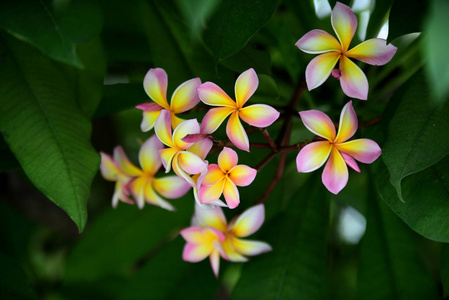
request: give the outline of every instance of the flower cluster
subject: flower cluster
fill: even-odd
[[[270,251],[271,247],[266,243],[241,239],[257,231],[265,220],[265,209],[262,203],[248,209],[228,224],[221,207],[236,208],[240,203],[239,187],[246,187],[255,180],[257,169],[238,163],[238,154],[232,147],[249,152],[250,144],[247,132],[241,121],[258,128],[271,126],[281,114],[271,106],[263,104],[246,105],[248,101],[258,88],[259,83],[257,73],[252,69],[248,69],[237,78],[235,85],[235,101],[217,85],[211,82],[202,83],[198,77],[183,83],[174,91],[169,105],[167,98],[168,76],[162,68],[149,69],[144,79],[144,88],[151,101],[135,106],[144,112],[140,130],[147,132],[154,128],[155,134],[143,143],[139,153],[140,168],[131,163],[120,146],[115,147],[113,157],[102,152],[101,173],[105,179],[116,183],[112,204],[115,208],[120,201],[143,208],[145,202],[170,210],[175,208],[165,199],[175,199],[183,196],[192,188],[196,202],[195,213],[191,226],[182,230],[181,234],[187,243],[183,253],[183,259],[190,262],[198,262],[209,256],[214,274],[218,276],[220,258],[239,262],[246,261],[247,257]],[[357,26],[357,18],[349,7],[338,2],[332,13],[332,25],[338,39],[321,30],[313,30],[304,35],[295,45],[307,53],[323,53],[310,62],[306,70],[306,79],[309,90],[319,87],[331,74],[339,78],[343,91],[347,96],[367,100],[368,82],[363,72],[350,58],[379,66],[390,61],[397,48],[381,39],[368,40],[348,51]],[[325,187],[334,194],[339,193],[348,182],[348,166],[360,173],[357,161],[370,164],[380,156],[382,150],[374,141],[367,139],[348,140],[354,135],[358,127],[357,117],[350,101],[342,109],[337,132],[330,118],[318,110],[299,111],[300,117],[307,129],[317,136],[317,141],[293,148],[300,150],[296,158],[297,172],[312,172],[325,164],[322,179]],[[225,130],[230,141],[215,144],[215,149],[222,148],[216,164],[206,160],[217,139],[211,136],[229,116]],[[189,111],[201,102],[214,108],[209,109],[200,124],[196,118],[185,120],[177,115]],[[281,144],[275,144],[271,137],[266,137],[275,156]],[[159,172],[162,166],[167,174],[173,169],[174,175],[164,175]],[[334,68],[339,60],[338,70]],[[220,199],[223,194],[224,202]]]

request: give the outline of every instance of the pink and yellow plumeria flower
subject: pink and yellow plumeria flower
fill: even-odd
[[[238,206],[240,202],[239,192],[238,191],[237,186],[247,186],[253,182],[258,171],[245,165],[237,165],[238,161],[238,157],[236,152],[228,147],[224,147],[218,158],[218,164],[210,164],[208,167],[208,171],[201,183],[202,184],[198,192],[199,201],[203,204],[213,202],[219,199],[222,194],[223,194],[228,207],[232,209]]]
[[[208,138],[203,139],[195,143],[184,142],[182,139],[189,134],[198,134],[200,131],[200,126],[196,119],[188,120],[181,123],[172,133],[171,126],[171,117],[169,111],[163,110],[160,115],[155,124],[155,131],[160,141],[170,148],[163,149],[159,150],[166,172],[170,171],[172,166],[175,173],[187,182],[193,187],[197,185],[190,175],[199,174],[207,168],[207,161],[203,160],[212,147],[212,141]]]
[[[214,239],[213,249],[215,256],[211,260],[211,264],[215,275],[218,277],[219,263],[219,255],[225,259],[236,262],[243,262],[248,260],[246,256],[252,256],[264,253],[272,250],[271,246],[264,242],[242,239],[252,234],[258,230],[264,222],[265,212],[263,204],[260,204],[248,209],[235,219],[228,225],[222,210],[219,206],[211,209],[203,209],[197,205],[195,207],[195,213],[192,219],[192,226],[181,231],[181,235],[185,238],[188,243],[184,248],[183,259],[187,261],[195,261],[195,257],[201,257],[199,254],[201,248],[195,251],[186,251],[194,248],[188,244],[193,238],[186,238],[185,233],[192,228],[198,232],[200,228],[213,230],[217,238]],[[204,243],[210,244],[211,237],[209,241]],[[204,253],[203,258],[208,257]],[[207,249],[212,249],[209,245]]]
[[[257,88],[259,83],[257,75],[253,68],[242,73],[238,78],[235,85],[235,91],[236,101],[232,100],[220,87],[211,82],[207,82],[201,85],[198,89],[198,93],[201,101],[208,105],[219,107],[211,109],[205,116],[201,124],[201,133],[206,134],[213,133],[230,114],[226,129],[227,135],[231,142],[238,148],[249,152],[249,141],[245,130],[240,121],[240,119],[253,126],[261,128],[271,125],[279,116],[279,112],[270,106],[263,104],[257,104],[244,107],[249,98],[253,95]]]
[[[113,157],[100,151],[101,157],[100,172],[105,180],[116,182],[115,189],[112,199],[112,205],[115,209],[117,206],[119,201],[130,204],[134,204],[134,202],[129,196],[129,192],[126,188],[128,183],[136,176],[139,174],[138,170],[131,167],[129,167],[128,160],[121,146],[114,147]],[[118,161],[120,165],[125,168],[122,170],[119,166]]]
[[[358,120],[350,100],[344,107],[341,113],[340,117],[338,133],[336,134],[335,127],[331,120],[325,113],[315,110],[311,110],[299,112],[302,121],[308,130],[326,140],[311,143],[304,147],[299,153],[296,159],[298,172],[306,173],[311,172],[319,168],[328,160],[322,175],[322,180],[327,189],[331,192],[335,194],[339,193],[345,186],[348,180],[348,172],[347,165],[359,173],[360,171],[356,161],[369,164],[375,161],[381,154],[381,150],[377,143],[369,139],[360,139],[348,141],[355,133],[358,127]]]
[[[144,79],[143,85],[146,93],[155,103],[147,102],[137,105],[136,108],[143,110],[143,119],[141,125],[141,130],[146,132],[152,129],[162,110],[170,111],[172,123],[172,128],[174,129],[185,120],[175,115],[189,110],[199,103],[199,99],[197,89],[201,84],[201,80],[198,78],[191,79],[181,84],[175,91],[172,96],[170,104],[168,102],[166,97],[168,80],[167,77],[167,73],[162,68],[155,68],[148,71]]]
[[[364,100],[367,99],[369,86],[367,79],[364,73],[350,58],[362,61],[371,65],[383,65],[389,62],[397,51],[397,47],[391,44],[386,45],[386,40],[378,38],[368,40],[348,50],[357,28],[357,17],[349,7],[339,2],[337,2],[332,12],[331,19],[332,26],[337,36],[338,40],[328,33],[322,30],[315,29],[305,34],[295,45],[301,50],[307,53],[314,54],[321,54],[313,59],[308,65],[306,69],[306,81],[308,89],[311,90],[323,84],[332,72],[339,79],[343,91],[347,96]],[[334,68],[339,60],[339,70],[333,71]]]
[[[107,173],[112,174],[116,169],[111,167],[111,162],[123,173],[128,175],[128,180],[126,184],[121,184],[125,194],[131,193],[139,208],[143,208],[145,202],[158,206],[168,210],[174,210],[173,206],[160,196],[170,199],[174,199],[182,197],[190,189],[190,185],[176,175],[159,178],[154,177],[162,165],[158,151],[164,147],[156,136],[151,136],[142,146],[139,152],[139,160],[142,170],[131,163],[121,147],[117,147],[114,151],[114,160],[112,161],[109,159],[102,161],[102,174]],[[114,207],[118,204],[113,202]]]

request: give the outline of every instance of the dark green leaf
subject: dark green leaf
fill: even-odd
[[[366,33],[366,39],[376,38],[385,22],[388,21],[389,13],[390,9],[394,2],[394,0],[376,0],[375,3],[374,8],[370,15],[369,22]]]
[[[271,74],[271,58],[269,53],[265,50],[257,48],[257,44],[248,43],[242,50],[228,58],[222,61],[223,65],[228,68],[239,73],[243,72],[250,68],[254,68],[257,73]]]
[[[208,259],[196,264],[183,261],[182,256],[183,246],[185,242],[179,235],[176,239],[160,249],[158,253],[148,261],[136,276],[132,278],[127,286],[124,287],[117,299],[213,299],[218,290],[219,282],[214,276]]]
[[[449,155],[441,161],[429,168],[417,173],[404,178],[402,185],[402,191],[404,202],[400,201],[394,187],[388,182],[388,172],[383,163],[378,163],[379,168],[375,175],[378,189],[382,198],[398,216],[402,218],[412,229],[429,239],[441,242],[449,242]]]
[[[447,58],[447,49],[449,49],[449,39],[445,38],[447,28],[449,28],[449,2],[444,0],[433,0],[432,4],[424,26],[424,34],[423,51],[424,55],[427,59],[425,66],[427,73],[430,90],[434,96],[432,99],[437,104],[446,101],[449,90],[449,61]]]
[[[105,85],[103,92],[104,95],[94,116],[95,117],[99,117],[116,113],[126,109],[132,108],[136,105],[150,100],[146,94],[143,88],[143,84],[115,84],[113,85]]]
[[[439,299],[438,290],[436,284],[424,266],[419,256],[418,251],[410,230],[377,196],[377,192],[372,187],[367,207],[367,225],[366,232],[360,244],[360,265],[358,275],[357,298],[365,300],[378,299],[386,300],[417,299]]]
[[[99,33],[102,26],[102,16],[101,11],[94,1],[81,0],[65,1],[54,1],[55,7],[55,12],[51,2],[46,0],[39,1],[29,0],[15,1],[13,0],[1,1],[0,8],[0,28],[17,38],[31,44],[37,48],[43,53],[56,60],[78,67],[82,67],[82,64],[77,55],[76,50],[76,43],[82,41],[87,41]]]
[[[0,121],[0,128],[2,135],[27,175],[37,188],[41,190],[49,199],[62,208],[76,223],[81,232],[85,226],[87,215],[86,204],[90,191],[90,184],[98,168],[99,162],[99,156],[89,143],[91,127],[89,122],[81,113],[77,106],[74,91],[66,79],[53,62],[25,44],[8,37],[1,43],[0,48],[3,63],[0,73],[0,113],[2,117]]]
[[[194,0],[188,1],[180,0],[176,0],[176,4],[178,5],[183,16],[190,28],[191,34],[192,37],[199,38],[201,35],[201,33],[204,29],[206,22],[209,18],[217,6],[221,2],[218,0]]]
[[[131,206],[123,204],[116,209],[110,209],[100,216],[75,247],[67,259],[65,283],[96,280],[102,277],[106,277],[130,267],[146,254],[151,252],[153,248],[163,242],[173,234],[182,226],[187,226],[193,210],[193,195],[189,192],[184,198],[173,201],[177,209],[176,213],[167,211],[158,207],[148,206],[143,210],[139,210],[136,206]]]
[[[25,273],[19,265],[8,256],[0,252],[0,265],[2,266],[0,269],[0,299],[15,299],[19,300],[32,299],[38,299],[34,291],[30,282]]]
[[[0,136],[0,173],[14,169],[19,168],[20,166],[15,157],[4,140],[2,136]]]
[[[402,35],[410,33],[419,32],[423,31],[421,25],[422,25],[428,5],[429,1],[415,1],[412,3],[407,0],[395,0],[392,6],[390,11],[389,26],[389,31],[388,40],[390,41]]]
[[[322,184],[318,177],[314,176],[303,189],[299,191],[284,215],[280,216],[265,224],[263,232],[260,236],[273,247],[273,251],[254,258],[243,266],[241,277],[235,289],[231,299],[326,299],[328,295],[327,268],[327,236],[329,207]]]
[[[236,53],[243,48],[253,35],[256,33],[266,24],[273,14],[278,4],[278,0],[268,0],[264,1],[252,0],[245,1],[233,0],[222,1],[215,14],[211,17],[204,35],[204,41],[211,51],[215,59],[219,61],[228,57]]]
[[[406,177],[410,175],[423,170],[436,163],[449,153],[449,117],[449,104],[446,104],[441,107],[433,107],[430,100],[430,95],[421,72],[412,77],[401,95],[392,100],[399,104],[388,126],[388,131],[382,157],[389,171],[391,184],[395,187],[401,201],[408,201],[403,195],[401,184],[402,180]]]
[[[443,244],[441,248],[441,274],[441,279],[443,287],[443,295],[446,299],[449,295],[449,244]]]

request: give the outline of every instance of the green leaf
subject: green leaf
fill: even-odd
[[[191,34],[192,37],[199,38],[203,29],[205,26],[206,22],[209,18],[220,2],[219,0],[195,0],[191,1],[177,0],[175,1],[179,8],[183,16],[190,28]]]
[[[428,5],[429,1],[415,1],[411,3],[407,0],[395,0],[392,6],[390,11],[389,26],[389,31],[388,40],[390,41],[402,35],[422,31],[422,25]]]
[[[390,9],[394,2],[394,0],[376,0],[375,3],[374,8],[370,15],[369,21],[366,33],[366,39],[375,38],[377,37],[382,27],[388,19],[389,15]]]
[[[394,300],[409,299],[440,299],[436,283],[424,267],[410,229],[377,197],[377,192],[371,187],[370,196],[367,206],[367,225],[366,232],[360,243],[360,262],[358,274],[357,299],[369,300],[380,299],[385,300],[390,299]]]
[[[211,18],[204,35],[204,42],[211,51],[214,58],[219,61],[228,57],[236,53],[243,48],[253,35],[255,34],[266,24],[273,14],[278,4],[279,0],[268,0],[264,1],[252,0],[245,1],[233,0],[223,1]]]
[[[38,299],[34,291],[30,282],[25,273],[19,265],[9,257],[1,252],[0,253],[0,265],[2,266],[0,269],[0,299],[18,299],[22,300],[29,299]]]
[[[124,286],[118,296],[118,299],[213,299],[217,292],[219,286],[219,282],[214,276],[208,258],[199,263],[193,263],[182,261],[182,253],[185,242],[179,235],[175,240],[170,242],[158,251],[142,268],[137,275],[131,278],[128,285]]]
[[[3,58],[3,64],[0,73],[0,113],[2,117],[0,121],[0,128],[2,135],[27,175],[36,187],[52,201],[67,213],[82,231],[86,222],[87,215],[86,202],[89,196],[91,182],[98,168],[100,158],[90,143],[91,124],[81,113],[77,106],[74,91],[64,76],[53,62],[25,44],[7,36],[0,44],[0,51]]]
[[[385,143],[383,149],[383,159],[390,173],[390,182],[395,188],[399,196],[402,201],[408,201],[402,194],[401,182],[405,177],[423,170],[436,163],[449,153],[449,117],[449,103],[439,107],[431,106],[430,95],[421,72],[415,75],[404,88],[401,95],[396,94],[396,99],[392,99],[398,105],[388,126],[388,131]]]
[[[402,186],[404,203],[400,201],[394,187],[388,182],[388,172],[385,166],[380,161],[378,164],[378,169],[375,175],[378,190],[382,198],[398,216],[414,230],[425,237],[435,241],[444,242],[449,242],[449,155],[441,161],[429,168],[417,173],[404,178]]]
[[[136,105],[150,100],[146,94],[143,88],[143,84],[115,84],[113,85],[105,85],[103,91],[104,95],[93,117],[99,117],[108,115],[116,113],[126,109],[132,108]]]
[[[136,207],[123,204],[116,209],[109,209],[96,220],[78,243],[67,259],[65,283],[70,284],[74,282],[85,282],[97,280],[103,277],[110,276],[132,266],[147,253],[151,253],[152,249],[171,237],[179,227],[187,225],[193,212],[193,196],[189,193],[184,198],[174,201],[178,210],[176,213],[167,211],[158,207],[148,206],[141,210]]]
[[[95,1],[80,0],[66,1],[54,1],[56,13],[53,9],[52,4],[49,0],[38,1],[30,0],[15,1],[13,0],[8,0],[0,2],[0,28],[4,30],[13,36],[34,46],[39,49],[42,53],[58,61],[72,65],[79,68],[83,66],[76,53],[76,43],[82,41],[86,41],[94,36],[99,34],[102,26],[102,16],[101,11]]]
[[[250,262],[244,264],[240,280],[235,288],[232,299],[324,299],[328,298],[327,265],[327,244],[329,209],[324,189],[321,182],[317,176],[313,176],[305,186],[297,194],[296,200],[291,201],[291,205],[284,214],[263,225],[263,232],[258,239],[268,242],[273,248],[272,252],[251,258]]]
[[[424,32],[423,53],[427,60],[425,67],[428,77],[428,81],[432,95],[435,96],[431,99],[437,104],[446,101],[449,90],[449,61],[447,58],[447,49],[449,49],[449,39],[441,37],[446,36],[446,31],[449,26],[449,2],[444,0],[433,0],[424,27]]]

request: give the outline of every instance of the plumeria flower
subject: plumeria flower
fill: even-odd
[[[183,254],[183,260],[191,262],[199,261],[208,256],[206,253],[215,253],[213,258],[211,254],[211,263],[214,273],[218,278],[219,264],[219,257],[236,262],[243,262],[248,260],[247,256],[252,256],[264,253],[272,250],[271,246],[264,242],[242,239],[257,231],[264,222],[265,212],[263,204],[259,204],[250,208],[237,217],[228,224],[221,208],[217,206],[211,209],[203,209],[197,205],[195,207],[195,213],[192,219],[192,226],[181,231],[181,234],[187,242]],[[192,232],[200,232],[200,228],[209,230],[208,233],[209,240],[203,239],[197,239],[197,245],[204,245],[193,247],[188,244],[192,244],[193,238],[187,235]],[[212,237],[210,233],[211,229],[215,234],[216,238]],[[210,247],[211,241],[213,248]]]
[[[167,74],[163,69],[159,68],[149,69],[145,77],[143,84],[145,91],[154,103],[150,102],[147,102],[137,105],[136,108],[143,110],[143,119],[141,123],[141,131],[146,132],[152,129],[162,110],[170,111],[172,123],[172,128],[174,129],[185,120],[176,116],[176,114],[185,112],[197,105],[200,101],[196,90],[201,84],[201,80],[198,78],[191,79],[181,84],[175,91],[172,96],[170,104],[168,102],[166,97],[167,91],[167,82],[168,84]]]
[[[139,208],[143,208],[145,202],[158,206],[168,210],[174,210],[173,206],[160,196],[170,199],[174,199],[182,197],[190,189],[190,185],[176,175],[157,178],[155,176],[162,164],[158,151],[163,148],[162,143],[158,140],[157,136],[154,135],[141,146],[139,153],[139,160],[142,170],[131,163],[121,147],[117,147],[114,151],[114,160],[111,161],[107,156],[101,166],[102,174],[109,172],[110,175],[116,170],[110,166],[118,167],[117,169],[128,176],[127,184],[120,183],[125,195],[131,192]],[[113,201],[113,207],[117,205],[117,200]],[[124,200],[129,203],[129,198]]]
[[[203,160],[212,147],[212,141],[208,138],[203,139],[195,143],[186,142],[182,140],[187,134],[197,134],[200,130],[200,126],[196,119],[187,120],[178,125],[172,134],[170,112],[166,110],[162,110],[160,115],[155,124],[155,131],[160,141],[170,148],[168,148],[158,150],[162,158],[162,162],[167,173],[173,168],[174,172],[181,178],[188,182],[193,188],[197,185],[190,175],[200,174],[203,170],[207,168],[207,161]]]
[[[228,147],[224,147],[218,158],[218,164],[210,164],[208,167],[208,171],[201,183],[202,184],[198,192],[199,201],[203,204],[213,202],[219,199],[223,193],[224,197],[229,208],[233,209],[239,205],[240,199],[237,186],[247,186],[251,184],[255,178],[258,171],[245,165],[237,165],[238,161],[238,156],[236,152]]]
[[[101,157],[100,172],[105,180],[116,182],[115,186],[115,190],[112,199],[112,205],[115,209],[117,206],[119,201],[130,204],[134,204],[134,200],[130,199],[128,190],[126,189],[127,185],[133,178],[139,174],[139,170],[135,168],[130,164],[128,159],[121,146],[114,147],[113,157],[100,151]]]
[[[369,164],[373,162],[381,155],[381,150],[377,143],[369,139],[360,139],[348,141],[354,134],[357,131],[358,123],[357,117],[350,101],[344,107],[341,113],[340,117],[338,133],[336,134],[335,127],[331,120],[325,113],[315,110],[311,110],[299,112],[302,121],[308,130],[326,140],[311,143],[304,147],[299,153],[296,159],[298,172],[308,173],[318,169],[327,161],[326,165],[322,174],[322,180],[327,189],[334,194],[338,194],[345,186],[348,180],[348,173],[347,164],[356,171],[361,172],[356,161]]]
[[[241,119],[250,125],[261,128],[271,125],[279,116],[279,112],[270,106],[263,104],[257,104],[244,107],[249,98],[253,95],[257,88],[259,83],[257,75],[254,69],[250,68],[239,76],[235,85],[235,93],[236,101],[232,100],[220,87],[211,82],[207,82],[201,85],[198,89],[198,93],[201,101],[208,105],[215,106],[219,106],[208,111],[201,123],[201,134],[208,134],[213,133],[230,114],[226,129],[227,135],[231,142],[238,148],[249,152],[249,141],[245,130],[240,120]]]
[[[315,29],[305,34],[295,45],[301,50],[307,53],[320,55],[314,58],[308,65],[306,69],[306,81],[308,89],[311,90],[323,84],[331,73],[339,79],[343,92],[350,97],[366,100],[368,93],[368,82],[364,73],[351,59],[359,60],[371,65],[383,65],[389,62],[397,51],[397,47],[391,44],[387,45],[385,39],[376,38],[368,40],[348,50],[357,28],[357,17],[349,7],[339,2],[337,2],[332,12],[331,19],[332,26],[337,36],[338,40],[330,34],[322,30]],[[339,62],[339,68],[334,71],[334,66]]]

